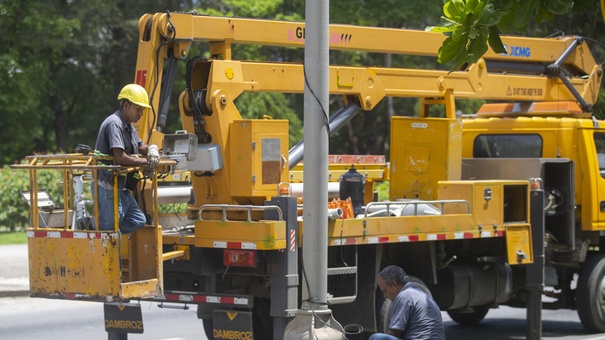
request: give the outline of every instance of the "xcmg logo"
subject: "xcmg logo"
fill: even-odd
[[[504,48],[509,53],[502,53],[502,55],[507,56],[505,55],[516,57],[522,57],[529,58],[531,54],[531,48],[526,46],[509,46],[506,44],[504,44]]]

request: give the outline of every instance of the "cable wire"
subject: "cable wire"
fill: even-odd
[[[304,78],[305,84],[309,90],[311,94],[315,99],[319,105],[323,113],[323,118],[327,129],[328,135],[329,137],[330,135],[330,131],[329,120],[328,115],[326,110],[323,106],[321,102],[313,90],[308,81],[308,79],[306,71],[306,67],[303,62],[303,68]]]

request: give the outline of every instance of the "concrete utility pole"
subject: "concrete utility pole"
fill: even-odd
[[[305,77],[304,100],[304,135],[305,139],[304,158],[305,162],[303,182],[305,183],[304,196],[303,219],[304,226],[303,239],[303,303],[295,318],[286,329],[284,339],[342,339],[342,328],[331,316],[327,303],[327,278],[328,176],[328,157],[329,135],[328,127],[329,109],[329,0],[311,0],[306,2],[305,25],[305,56],[304,63]]]
[[[304,227],[303,240],[303,253],[304,269],[309,282],[308,292],[305,286],[303,291],[307,296],[303,295],[303,301],[309,298],[313,299],[312,305],[313,309],[326,309],[327,285],[327,215],[328,193],[328,158],[329,136],[328,126],[329,92],[329,10],[328,1],[315,0],[306,2],[305,47],[304,69],[305,73],[304,102],[304,134],[306,146],[304,152],[304,173],[303,181],[305,188],[303,214]]]

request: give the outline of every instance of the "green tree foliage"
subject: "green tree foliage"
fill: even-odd
[[[197,10],[203,14],[286,20],[304,20],[305,0],[245,0],[165,1],[161,2],[110,0],[78,0],[40,1],[3,0],[0,4],[0,71],[3,81],[0,85],[0,115],[10,127],[10,132],[0,134],[0,165],[12,163],[32,152],[70,152],[77,143],[93,144],[101,121],[117,107],[115,95],[123,85],[133,80],[136,57],[139,17],[145,13]],[[448,21],[438,29],[450,35],[440,53],[439,60],[453,67],[474,60],[489,46],[498,49],[498,32],[520,32],[532,36],[546,36],[559,28],[569,34],[581,34],[595,40],[603,40],[603,24],[599,14],[598,2],[590,0],[468,0],[428,1],[369,0],[330,0],[330,22],[335,23],[397,28],[423,29],[427,26],[439,26],[442,15]],[[388,153],[389,120],[392,115],[410,115],[417,112],[418,100],[406,98],[384,99],[372,112],[361,113],[332,138],[331,153]],[[298,139],[302,133],[302,96],[289,94],[253,94],[240,96],[236,102],[243,116],[249,118],[265,115],[290,119],[292,140]],[[399,67],[426,69],[444,69],[434,58],[331,51],[330,64]],[[247,45],[233,47],[234,58],[295,62],[303,62],[303,49],[294,49]],[[185,62],[180,62],[166,131],[170,132],[180,128],[176,99],[184,87]],[[460,100],[457,107],[464,113],[470,113],[477,106]],[[344,104],[342,98],[332,96],[330,108],[332,113]],[[203,55],[208,49],[201,44],[191,50],[190,56]],[[603,60],[602,49],[596,48],[596,60]],[[596,115],[605,110],[595,106]]]
[[[351,0],[330,0],[330,21],[334,23],[393,28],[397,29],[402,28],[421,30],[430,25],[439,24],[442,7],[439,1],[423,1],[403,2],[395,0],[372,0],[358,1],[355,6],[351,6]],[[361,112],[330,139],[330,153],[373,154],[388,154],[389,148],[390,124],[390,118],[395,115],[413,115],[417,110],[418,99],[413,98],[387,98],[382,101],[372,110],[368,112]],[[403,68],[434,69],[443,68],[433,58],[359,52],[330,51],[330,63],[336,65],[355,65]],[[332,101],[331,109],[332,113],[344,104],[341,98],[334,97]],[[391,42],[397,44],[402,42]]]
[[[303,138],[303,129],[302,122],[290,105],[289,98],[283,94],[279,93],[243,93],[236,101],[237,106],[244,118],[259,119],[266,118],[281,119],[285,119],[289,120],[289,142],[291,148]]]
[[[202,14],[270,19],[304,21],[305,0],[188,0],[147,1],[143,0],[61,0],[53,1],[31,0],[3,0],[0,4],[0,83],[0,114],[6,127],[0,135],[0,166],[12,163],[33,152],[69,152],[77,143],[94,144],[100,122],[117,108],[116,95],[122,86],[134,79],[138,36],[138,19],[145,13],[198,10]],[[499,52],[498,34],[511,32],[531,36],[548,36],[557,31],[586,36],[598,62],[605,60],[605,50],[593,41],[605,41],[605,31],[598,2],[594,0],[459,0],[434,1],[366,0],[330,0],[330,23],[396,28],[421,29],[430,26],[449,35],[439,54],[439,60],[448,64],[440,65],[437,58],[334,51],[330,53],[330,64],[427,69],[456,69],[462,64],[476,60],[490,47]],[[396,115],[414,115],[418,110],[418,100],[414,98],[386,98],[373,111],[360,113],[330,140],[330,153],[388,154],[390,116]],[[245,118],[260,118],[266,115],[290,120],[290,144],[302,139],[303,95],[252,93],[242,95],[236,99],[236,105]],[[0,170],[0,200],[4,208],[0,215],[0,226],[18,228],[27,224],[29,219],[18,191],[28,189],[27,172],[5,169]],[[233,50],[234,58],[286,62],[303,62],[304,51],[299,49],[246,45],[236,45]],[[176,99],[185,86],[185,62],[180,62],[166,132],[180,129]],[[457,109],[466,115],[475,112],[482,101],[457,100]],[[605,92],[601,91],[594,113],[598,118],[605,118]],[[331,96],[330,113],[344,105],[343,97]],[[202,44],[193,46],[190,56],[206,55],[207,47]],[[59,183],[59,179],[43,178],[49,182]]]
[[[583,36],[592,48],[592,52],[597,62],[605,61],[605,51],[601,42],[604,38],[602,17],[598,1],[588,0],[463,0],[445,0],[443,8],[443,18],[446,22],[445,25],[426,28],[433,31],[442,32],[448,36],[439,51],[438,59],[440,63],[446,63],[451,65],[450,71],[459,69],[462,65],[477,61],[488,49],[488,45],[497,53],[505,52],[499,37],[500,33],[511,33],[539,37],[570,34]],[[605,97],[604,90],[600,89],[599,99],[593,108],[594,115],[600,119],[605,118],[605,102],[601,99]]]
[[[15,171],[6,166],[0,169],[0,202],[4,208],[0,212],[0,232],[10,232],[24,230],[29,224],[29,211],[26,203],[19,192],[29,190],[29,179],[27,171]]]
[[[443,26],[432,27],[426,28],[432,31],[445,33],[448,37],[444,41],[442,46],[439,50],[439,62],[446,63],[453,61],[452,70],[458,70],[463,64],[475,62],[488,51],[488,44],[495,53],[506,53],[498,32],[511,32],[526,33],[534,19],[538,23],[553,20],[556,16],[568,13],[574,8],[574,0],[446,0],[443,7],[443,18],[447,23]],[[587,1],[578,1],[579,6],[583,7]]]
[[[4,207],[0,211],[0,232],[11,232],[25,230],[30,224],[29,210],[26,202],[20,192],[29,190],[29,172],[25,170],[14,170],[5,165],[0,171],[0,206]],[[54,199],[58,206],[63,206],[63,195],[61,182],[62,178],[62,173],[58,171],[39,171],[38,176],[40,189],[47,190],[50,195]]]
[[[297,100],[294,96],[282,93],[244,93],[235,100],[236,106],[243,118],[262,118],[266,116],[277,119],[289,119],[290,148],[303,138],[303,130],[302,121],[294,107],[293,101]],[[250,18],[285,20],[290,21],[303,21],[302,17],[295,11],[296,7],[287,6],[282,0],[266,0],[251,2],[244,0],[234,0],[232,1],[214,2],[212,6],[201,9],[201,13],[217,16],[238,16]],[[303,51],[299,49],[291,49],[268,46],[248,45],[234,45],[232,51],[234,59],[243,60],[269,60],[290,61],[299,61],[303,59]]]
[[[174,9],[179,10],[191,5],[190,1],[167,1],[163,3],[140,1],[94,0],[29,1],[6,0],[0,3],[0,69],[3,81],[0,85],[0,114],[11,127],[10,133],[0,134],[0,165],[14,162],[31,152],[70,152],[77,143],[93,144],[101,121],[117,108],[116,95],[121,87],[134,79],[138,33],[137,26],[139,17],[145,13]]]
[[[455,62],[451,70],[455,70],[465,63],[471,63],[476,61],[488,51],[488,43],[495,52],[500,53],[506,52],[498,33],[496,26],[499,21],[503,19],[501,11],[496,9],[493,3],[477,0],[450,0],[444,6],[444,10],[445,18],[450,25],[433,28],[432,31],[443,32],[448,35],[439,51],[438,62],[445,63],[454,60]],[[534,1],[526,1],[523,3],[531,3]]]
[[[530,23],[529,27],[525,34],[529,36],[556,36],[575,35],[582,36],[588,44],[597,63],[601,63],[605,62],[605,46],[602,41],[605,41],[605,29],[600,6],[598,1],[588,0],[576,0],[573,4],[573,8],[567,13],[563,15],[558,15],[551,20],[539,23],[535,22]],[[593,115],[599,119],[605,119],[605,88],[602,83],[598,98],[592,109]]]
[[[0,44],[4,57],[9,65],[13,65],[14,72],[6,76],[8,91],[3,93],[9,98],[24,103],[28,122],[20,127],[29,132],[18,136],[24,142],[20,145],[13,140],[14,135],[3,134],[3,138],[10,138],[13,143],[12,148],[22,152],[67,150],[69,135],[77,136],[79,128],[69,129],[76,124],[69,124],[78,112],[79,116],[78,122],[85,124],[91,108],[97,104],[99,96],[95,96],[101,84],[98,76],[99,40],[104,33],[98,29],[105,13],[110,18],[112,11],[101,1],[90,1],[84,6],[78,3],[65,1],[52,2],[32,1],[4,1],[0,13],[3,32],[11,32],[0,37]],[[19,118],[24,107],[19,104],[1,108],[6,116]],[[16,155],[3,153],[3,160]],[[8,71],[3,68],[3,73]]]

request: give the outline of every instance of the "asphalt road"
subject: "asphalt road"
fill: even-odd
[[[27,245],[0,246],[0,340],[19,340],[84,339],[91,340],[107,338],[103,322],[103,305],[99,303],[76,301],[50,300],[24,297],[28,289]],[[145,330],[144,334],[130,334],[129,339],[171,340],[184,339],[206,340],[201,321],[197,319],[194,306],[189,310],[159,309],[156,303],[141,302]],[[443,312],[447,340],[470,340],[474,339],[501,340],[525,339],[525,323],[526,309],[501,307],[491,310],[480,324],[470,327],[460,325],[454,322]],[[543,310],[542,315],[543,339],[564,340],[605,340],[605,334],[590,334],[585,331],[575,311],[567,310]]]
[[[29,272],[27,246],[25,243],[20,245],[4,245],[0,246],[0,297],[7,296],[26,295],[29,289]]]
[[[446,330],[446,335],[448,340],[461,340],[465,339],[472,340],[484,340],[482,339],[501,340],[526,339],[526,309],[503,307],[490,310],[484,320],[477,325],[471,326],[466,326],[460,325],[452,321],[446,313],[443,313],[444,322]],[[542,310],[542,326],[543,334],[542,339],[547,339],[568,340],[575,339],[594,340],[601,339],[605,340],[605,335],[597,335],[587,333],[580,322],[576,312],[569,310]]]
[[[53,300],[24,297],[8,298],[10,297],[0,298],[0,340],[46,340],[67,339],[106,340],[108,336],[104,328],[103,313],[103,304],[94,302]],[[141,304],[143,314],[144,334],[129,334],[128,339],[149,340],[207,340],[204,334],[201,320],[197,319],[195,308],[187,310],[159,309],[156,303],[145,302]]]
[[[107,338],[103,322],[103,307],[101,303],[74,301],[52,300],[23,297],[0,297],[0,338],[4,340],[22,340],[33,339],[37,340],[76,339],[99,340]],[[143,334],[131,334],[128,339],[171,340],[205,340],[201,321],[197,319],[194,306],[189,310],[159,309],[157,303],[141,302],[145,330]],[[503,307],[489,311],[485,320],[478,325],[472,327],[460,326],[443,313],[447,340],[510,340],[525,339],[525,309]],[[560,310],[558,311],[543,311],[543,339],[560,340],[605,340],[605,334],[600,335],[586,333],[574,311]]]

